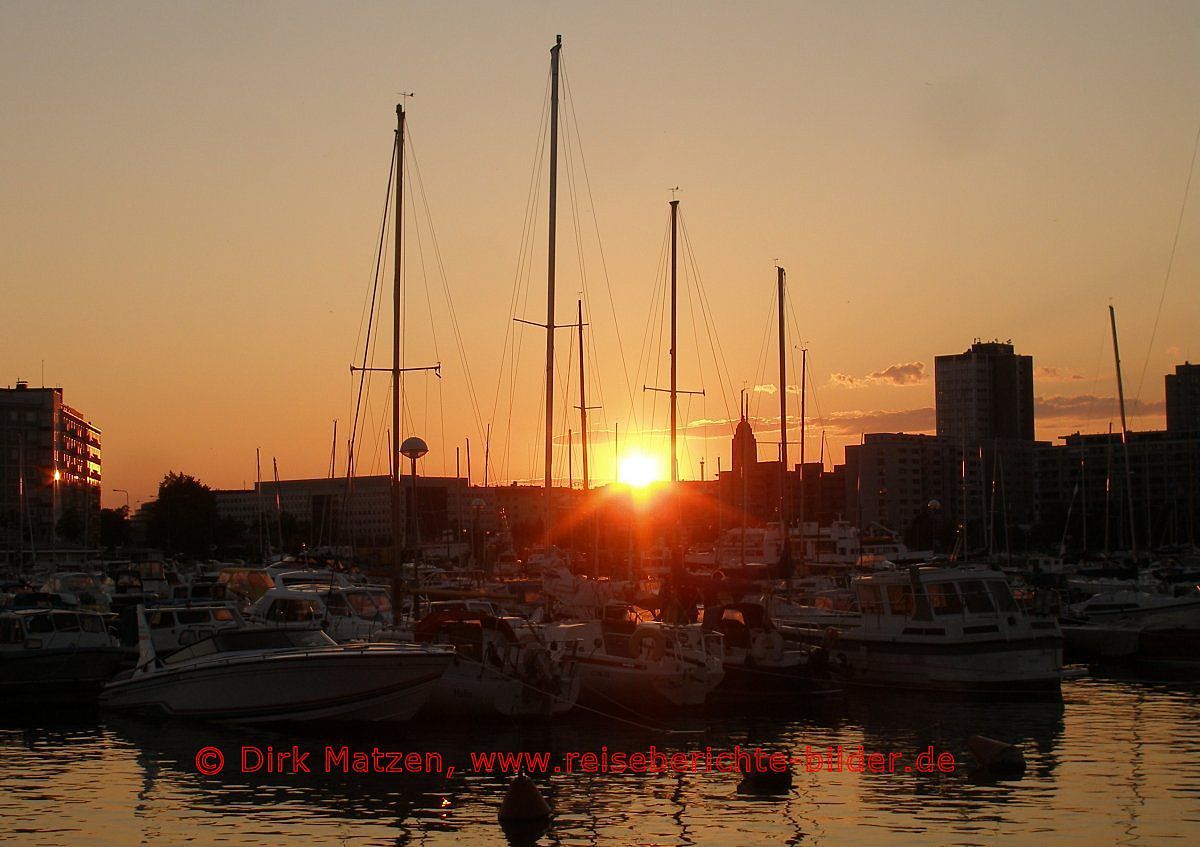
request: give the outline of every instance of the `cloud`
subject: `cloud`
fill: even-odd
[[[833,373],[830,377],[830,382],[841,387],[852,388],[857,388],[875,384],[880,384],[896,386],[909,386],[921,384],[928,381],[928,373],[923,362],[913,362],[893,364],[881,370],[859,377],[841,373]]]
[[[1072,381],[1083,380],[1082,376],[1072,373],[1069,369],[1050,366],[1038,366],[1035,370],[1035,378],[1044,382]]]
[[[936,416],[934,407],[922,407],[913,409],[893,410],[849,410],[830,413],[826,417],[826,423],[835,431],[844,434],[853,434],[869,432],[902,432],[921,433],[934,432],[936,425]]]
[[[1119,418],[1120,412],[1117,398],[1110,396],[1100,396],[1089,394],[1068,396],[1055,395],[1035,398],[1035,413],[1039,422],[1045,420],[1098,421]],[[1165,401],[1145,402],[1127,398],[1126,405],[1127,416],[1139,416],[1160,415],[1165,413]]]
[[[765,384],[755,385],[752,390],[753,392],[774,395],[778,393],[778,387],[773,383],[769,384]],[[788,385],[787,390],[788,394],[796,395],[800,395],[800,387],[796,385]]]

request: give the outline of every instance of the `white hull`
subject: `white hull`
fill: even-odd
[[[560,677],[564,691],[556,692],[529,686],[516,677],[506,675],[479,663],[457,657],[436,685],[424,709],[425,714],[484,717],[547,717],[562,714],[574,707],[580,692],[580,682],[577,673]]]
[[[1062,641],[1057,635],[1024,639],[957,642],[862,638],[857,634],[845,634],[839,639],[834,650],[836,656],[844,658],[848,682],[857,685],[970,692],[1051,689],[1057,689],[1061,679]]]
[[[718,664],[716,668],[662,668],[635,661],[596,656],[577,659],[582,685],[582,699],[590,705],[601,709],[615,703],[630,709],[641,710],[655,706],[695,707],[703,705],[708,695],[721,681],[723,673]]]
[[[161,670],[110,684],[101,697],[101,705],[111,709],[160,713],[176,716],[250,723],[285,722],[320,720],[343,721],[403,721],[412,717],[424,704],[451,661],[450,653],[399,653],[387,647],[324,648],[265,656],[258,655],[236,656],[203,665]]]

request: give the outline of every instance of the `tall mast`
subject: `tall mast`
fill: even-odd
[[[559,68],[559,56],[561,48],[561,35],[557,35],[555,44],[551,49],[551,98],[548,249],[546,343],[546,414],[544,456],[545,528],[545,543],[548,548],[552,542],[552,522],[553,518],[552,493],[554,374],[556,211],[558,150]]]
[[[673,198],[670,202],[671,214],[671,255],[670,284],[671,292],[670,351],[670,438],[671,466],[670,470],[673,489],[677,487],[678,479],[677,434],[677,401],[678,397],[677,384],[677,217],[679,200]]]
[[[787,417],[786,347],[785,328],[785,269],[777,266],[779,383],[780,411],[780,501],[779,505],[781,538],[779,561],[780,569],[790,584],[791,576],[790,523],[788,490]]]
[[[806,458],[806,396],[807,348],[803,346],[800,388],[801,403],[800,408],[800,474],[799,507],[800,541],[799,560],[802,565],[806,554],[805,534],[806,502],[805,466]],[[817,533],[819,537],[819,515]]]
[[[589,488],[588,437],[587,420],[586,387],[584,367],[584,354],[582,308],[582,300],[577,300],[579,337],[578,341],[580,410],[581,432],[582,466],[582,486],[585,493]]]
[[[1134,505],[1132,489],[1132,479],[1128,443],[1128,436],[1125,405],[1115,317],[1115,309],[1111,304],[1109,307],[1116,375],[1121,418],[1121,433],[1125,468],[1127,501],[1129,510],[1131,550],[1135,564],[1138,560]]]
[[[391,531],[394,592],[392,601],[398,605],[404,542],[404,526],[401,505],[400,475],[402,466],[400,450],[401,440],[401,339],[402,271],[404,142],[405,114],[403,104],[396,104],[397,126],[395,135],[396,153],[396,171],[394,217],[393,335],[391,457],[389,464],[392,514]]]

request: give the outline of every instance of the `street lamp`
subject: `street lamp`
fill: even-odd
[[[58,540],[57,532],[59,503],[59,483],[61,479],[61,471],[56,467],[53,473],[52,504],[51,523],[51,536],[56,549]]]
[[[127,514],[131,511],[130,500],[130,495],[128,490],[122,489],[117,489],[112,489],[114,493],[119,493],[124,494],[126,502],[126,506]]]
[[[400,449],[400,454],[410,460],[411,473],[410,494],[408,508],[408,512],[410,531],[406,534],[413,552],[414,588],[419,588],[419,557],[420,545],[417,536],[416,503],[416,460],[428,454],[428,446],[424,440],[416,436],[411,436],[402,442]]]

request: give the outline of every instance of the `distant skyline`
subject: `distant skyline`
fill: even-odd
[[[1200,218],[1193,156],[1200,126],[1200,3],[562,3],[27,3],[0,1],[0,111],[4,115],[0,260],[5,289],[0,382],[56,385],[103,429],[104,505],[149,499],[167,470],[190,472],[215,488],[253,484],[255,447],[288,478],[325,475],[334,418],[342,441],[354,416],[352,377],[376,252],[397,99],[405,90],[413,150],[406,244],[406,361],[443,363],[443,378],[408,377],[406,427],[432,446],[420,472],[454,474],[455,449],[471,438],[474,481],[482,482],[483,426],[492,423],[493,481],[541,478],[541,334],[510,319],[545,319],[545,174],[526,243],[522,235],[554,35],[563,33],[568,139],[560,185],[557,321],[574,321],[577,293],[586,290],[589,382],[596,480],[613,476],[612,431],[619,424],[622,446],[665,456],[666,400],[642,389],[666,377],[667,347],[658,310],[667,204],[676,185],[691,251],[680,317],[680,386],[707,392],[681,401],[681,473],[692,479],[727,462],[738,391],[746,388],[763,459],[773,459],[779,412],[772,317],[776,260],[788,270],[791,345],[809,348],[808,459],[814,460],[824,430],[832,462],[865,431],[933,432],[933,357],[999,337],[1034,358],[1037,438],[1104,431],[1117,417],[1107,306],[1116,306],[1132,429],[1163,427],[1163,375],[1200,355]],[[566,478],[566,426],[578,429],[572,334],[559,331],[558,476]],[[373,377],[359,472],[385,471],[386,378]],[[698,270],[720,345],[715,360],[704,314],[693,302]],[[375,365],[388,364],[390,300],[386,300]],[[450,292],[467,368],[460,356],[444,291]]]

